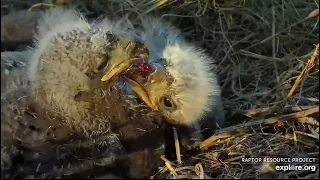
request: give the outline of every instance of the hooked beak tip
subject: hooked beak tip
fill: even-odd
[[[101,78],[101,81],[106,82],[104,81],[108,81],[110,79],[107,74],[105,75]]]

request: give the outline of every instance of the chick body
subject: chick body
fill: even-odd
[[[16,83],[15,77],[21,77],[26,84],[23,88],[9,85],[2,92],[2,109],[1,132],[4,137],[1,142],[2,151],[4,155],[1,164],[7,175],[10,170],[15,169],[11,175],[21,175],[22,177],[38,175],[48,175],[48,171],[65,167],[65,159],[71,160],[71,169],[65,171],[82,171],[72,166],[83,166],[87,171],[95,163],[103,165],[112,164],[113,158],[124,153],[123,148],[117,136],[125,138],[134,138],[144,133],[135,128],[147,129],[158,128],[152,121],[142,123],[138,121],[146,121],[153,115],[146,115],[150,112],[145,108],[140,106],[129,96],[124,95],[112,84],[101,83],[99,74],[105,65],[104,61],[108,60],[110,53],[118,43],[114,43],[115,38],[109,32],[108,27],[103,31],[92,27],[74,11],[57,9],[48,13],[40,20],[36,40],[36,46],[13,56],[9,56],[10,52],[5,52],[6,56],[1,56],[1,63],[5,64],[11,60],[18,61],[21,55],[26,62],[25,66],[12,69],[8,75],[5,74],[5,69],[1,69],[4,73],[1,79],[11,83]],[[72,153],[68,156],[55,155],[56,151],[60,151],[61,147]],[[11,165],[16,156],[22,158],[26,164]],[[56,172],[48,176],[57,177],[66,172]],[[36,109],[31,118],[27,112],[31,109]],[[84,148],[88,150],[89,154],[81,153]],[[19,100],[23,96],[28,98],[22,98],[23,103]],[[119,44],[129,42],[125,40]],[[137,110],[140,114],[131,114],[136,112]],[[38,155],[44,152],[45,156]],[[119,133],[114,135],[113,131]],[[99,152],[89,151],[91,149]],[[38,171],[40,164],[42,168]]]
[[[169,123],[192,126],[199,126],[206,119],[207,124],[211,124],[210,128],[214,129],[217,122],[221,127],[224,122],[223,106],[221,101],[220,92],[220,88],[215,71],[214,61],[199,48],[197,48],[185,41],[180,31],[169,24],[163,22],[158,19],[148,18],[142,19],[140,23],[140,29],[134,26],[130,27],[131,22],[123,21],[112,21],[107,18],[94,23],[88,23],[82,15],[72,10],[56,9],[47,13],[43,19],[39,28],[37,38],[37,46],[34,51],[30,68],[30,77],[35,93],[35,97],[45,108],[55,112],[59,112],[72,119],[70,123],[76,123],[75,126],[85,126],[85,122],[81,119],[86,119],[89,114],[87,109],[89,105],[87,102],[75,102],[74,98],[78,92],[87,91],[92,87],[93,82],[90,76],[102,61],[108,61],[114,46],[112,42],[115,37],[128,37],[146,44],[149,50],[149,63],[164,66],[166,72],[172,79],[168,87],[160,85],[150,89],[149,90],[160,109],[159,111],[165,116]],[[176,109],[170,109],[162,108],[161,100],[162,96],[169,96],[175,105]],[[107,34],[112,34],[111,40]]]
[[[128,37],[141,41],[148,46],[150,53],[150,63],[157,63],[165,66],[168,73],[174,80],[170,87],[162,91],[169,95],[178,107],[173,112],[166,109],[160,109],[160,113],[165,116],[167,121],[176,124],[191,126],[198,126],[208,117],[209,128],[214,128],[215,122],[224,123],[220,94],[220,88],[215,74],[211,72],[212,65],[209,58],[201,51],[184,41],[179,32],[163,23],[151,19],[143,20],[142,29],[129,27],[129,23],[125,21],[111,21],[107,19],[93,23],[88,23],[82,15],[72,10],[56,8],[47,12],[39,23],[36,39],[36,47],[29,50],[31,55],[28,61],[28,76],[24,79],[30,82],[31,98],[39,111],[43,111],[45,115],[49,114],[51,118],[43,118],[44,120],[53,119],[71,128],[73,133],[84,134],[86,138],[92,139],[96,145],[100,143],[109,145],[111,154],[117,154],[118,141],[113,134],[113,130],[122,133],[130,139],[139,136],[144,133],[131,130],[143,127],[155,128],[150,119],[157,119],[156,114],[145,107],[140,105],[129,95],[117,90],[113,83],[104,83],[100,81],[104,66],[100,67],[104,62],[109,60],[113,50],[125,46],[117,40]],[[160,99],[163,94],[155,94],[155,100]],[[124,125],[129,121],[130,125]],[[49,128],[49,122],[45,126]],[[105,137],[98,141],[99,137]]]

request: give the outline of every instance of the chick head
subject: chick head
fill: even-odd
[[[101,80],[106,82],[116,75],[120,75],[130,86],[135,93],[151,108],[162,113],[170,123],[177,124],[190,125],[200,121],[209,112],[213,112],[218,113],[212,116],[222,125],[224,120],[220,95],[220,87],[217,81],[217,77],[214,71],[214,61],[205,54],[203,50],[192,45],[185,41],[180,31],[169,24],[157,19],[149,18],[141,19],[140,27],[132,28],[128,33],[132,37],[146,45],[148,49],[148,59],[137,61],[110,61],[104,75]]]

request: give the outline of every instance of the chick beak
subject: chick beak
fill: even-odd
[[[116,76],[126,70],[133,65],[137,63],[140,63],[148,59],[149,52],[147,47],[146,45],[128,38],[123,38],[125,39],[120,40],[119,45],[112,51],[111,58],[109,61],[105,70],[105,74],[104,75],[101,79],[101,81],[109,81],[111,78]]]
[[[155,111],[159,109],[156,102],[157,101],[157,97],[161,95],[163,91],[167,89],[167,85],[165,77],[166,77],[165,68],[160,68],[162,69],[157,68],[156,65],[151,66],[150,64],[146,63],[142,63],[137,66],[133,66],[123,73],[122,72],[122,76],[130,86],[137,94],[146,104],[148,106]]]
[[[155,104],[151,99],[149,96],[147,91],[141,86],[140,85],[138,82],[125,76],[123,76],[123,77],[131,87],[134,92],[136,92],[141,99],[141,100],[145,102],[147,106],[149,106],[152,110],[157,111],[158,109],[158,108]]]
[[[104,75],[101,79],[101,81],[108,81],[112,78],[120,74],[131,87],[144,102],[152,109],[156,111],[159,109],[155,102],[155,98],[160,91],[157,90],[162,89],[166,88],[159,88],[160,83],[159,78],[160,76],[161,78],[165,77],[162,73],[166,71],[157,71],[148,63],[143,63],[148,61],[149,52],[147,47],[143,44],[129,39],[124,39],[118,44],[120,44],[112,53],[111,58],[108,63],[104,71]]]
[[[119,59],[111,58],[109,63],[108,64],[104,75],[101,79],[101,81],[109,81],[111,78],[116,76],[128,69],[133,64],[143,61],[139,58],[133,58],[129,60],[128,59],[124,59],[119,61]]]

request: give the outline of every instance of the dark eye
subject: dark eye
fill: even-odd
[[[168,108],[172,108],[173,107],[173,103],[172,103],[171,99],[167,98],[169,97],[164,97],[163,100],[163,105]]]

